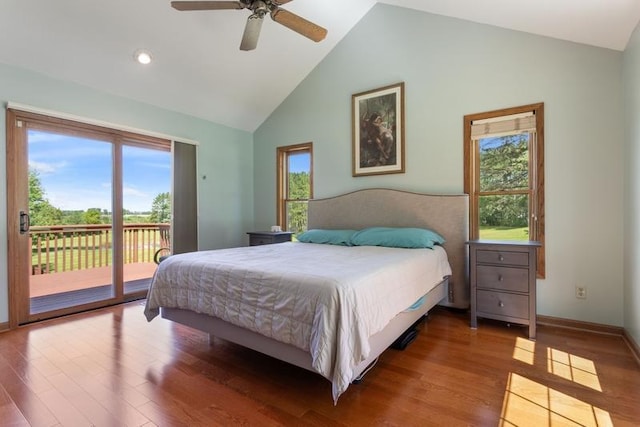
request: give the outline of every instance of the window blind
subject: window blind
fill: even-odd
[[[532,112],[521,114],[473,121],[471,125],[471,135],[472,139],[478,139],[490,137],[497,137],[516,133],[533,132],[536,130],[536,116]]]

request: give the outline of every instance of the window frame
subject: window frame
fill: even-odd
[[[530,240],[538,241],[541,245],[538,249],[537,264],[537,278],[544,278],[546,274],[545,267],[545,247],[544,172],[544,102],[468,115],[463,118],[464,138],[463,142],[464,152],[464,193],[469,194],[469,232],[471,241],[479,238],[479,180],[480,172],[479,145],[477,140],[473,140],[471,134],[471,125],[475,121],[532,112],[535,116],[536,127],[535,136],[530,142],[529,185],[530,202],[529,207],[529,232]]]
[[[286,206],[288,202],[303,201],[308,201],[313,198],[313,142],[309,142],[299,144],[277,147],[277,181],[276,186],[277,190],[276,211],[276,221],[283,231],[287,231],[287,211]],[[310,187],[309,191],[309,199],[288,199],[288,174],[289,156],[306,152],[310,154],[309,182]]]

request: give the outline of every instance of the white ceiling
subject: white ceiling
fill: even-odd
[[[317,44],[268,19],[264,23],[257,50],[242,52],[238,48],[249,10],[178,12],[170,7],[170,0],[0,0],[0,62],[25,68],[111,93],[248,131],[254,131],[318,63],[378,1],[374,0],[296,0],[282,7],[328,29],[328,38]],[[379,2],[621,51],[625,48],[631,34],[640,19],[640,0],[379,0]],[[154,62],[144,67],[133,60],[133,54],[139,47],[153,51]]]

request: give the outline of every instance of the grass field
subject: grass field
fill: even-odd
[[[507,227],[480,227],[480,239],[489,240],[529,240],[528,227],[511,228]]]

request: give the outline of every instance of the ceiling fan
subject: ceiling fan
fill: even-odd
[[[293,0],[239,0],[237,1],[172,1],[171,6],[175,9],[181,11],[191,11],[237,9],[248,9],[253,12],[248,18],[241,43],[240,49],[245,51],[252,50],[256,48],[264,16],[268,13],[273,20],[298,33],[316,42],[323,40],[327,34],[327,30],[295,14],[278,7]]]

